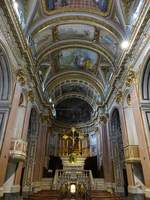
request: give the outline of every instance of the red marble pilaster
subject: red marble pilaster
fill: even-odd
[[[21,92],[22,90],[20,83],[16,83],[15,88],[15,89],[12,102],[11,108],[5,132],[3,144],[0,157],[0,186],[2,186],[4,182],[7,168],[8,161],[9,157],[9,153],[10,149],[12,135],[17,116],[17,109],[19,104]]]
[[[142,116],[139,103],[138,91],[137,90],[136,85],[133,85],[132,91],[131,94],[131,106],[133,110],[133,113],[136,126],[136,130],[138,138],[139,144],[140,157],[143,170],[144,179],[145,181],[145,185],[146,187],[150,187],[150,154],[147,142],[146,135],[143,122]]]

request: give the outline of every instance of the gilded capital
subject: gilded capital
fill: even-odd
[[[136,75],[135,71],[131,70],[129,70],[127,76],[127,77],[125,82],[127,87],[130,87],[134,82],[135,84],[136,79]]]
[[[42,124],[43,123],[48,123],[50,117],[48,116],[50,115],[41,114],[40,116]]]
[[[26,77],[25,72],[21,69],[19,69],[16,74],[17,81],[18,81],[22,84],[20,85],[24,85],[26,81]]]
[[[118,103],[122,102],[123,98],[123,92],[121,91],[119,91],[116,96],[115,98],[117,103]]]
[[[100,118],[100,122],[105,123],[106,123],[108,118],[108,114],[107,114],[100,115],[100,116],[99,120]]]
[[[34,100],[34,95],[32,90],[29,90],[27,94],[28,101],[29,101],[33,102]]]

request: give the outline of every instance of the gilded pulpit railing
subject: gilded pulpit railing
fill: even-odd
[[[137,145],[129,145],[124,148],[125,156],[125,161],[128,162],[139,162],[140,161],[139,146]]]

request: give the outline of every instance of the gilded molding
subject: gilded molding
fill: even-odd
[[[122,102],[123,100],[123,96],[124,96],[122,91],[119,91],[116,96],[115,99],[118,104]]]
[[[138,145],[129,145],[125,147],[124,146],[125,158],[125,162],[130,163],[136,162],[140,162],[140,158],[139,147]]]
[[[29,90],[27,93],[27,97],[28,101],[34,102],[34,95],[32,90]]]
[[[20,85],[25,85],[25,84],[27,80],[25,72],[21,69],[20,69],[16,72],[16,77],[17,81],[18,81],[22,84]]]

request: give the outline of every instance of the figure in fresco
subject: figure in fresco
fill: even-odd
[[[46,0],[46,6],[48,10],[54,10],[55,8],[55,0]]]
[[[68,4],[67,0],[61,0],[61,6],[67,6]]]
[[[108,10],[108,6],[109,0],[100,0],[96,1],[99,8],[102,12],[106,12]]]

